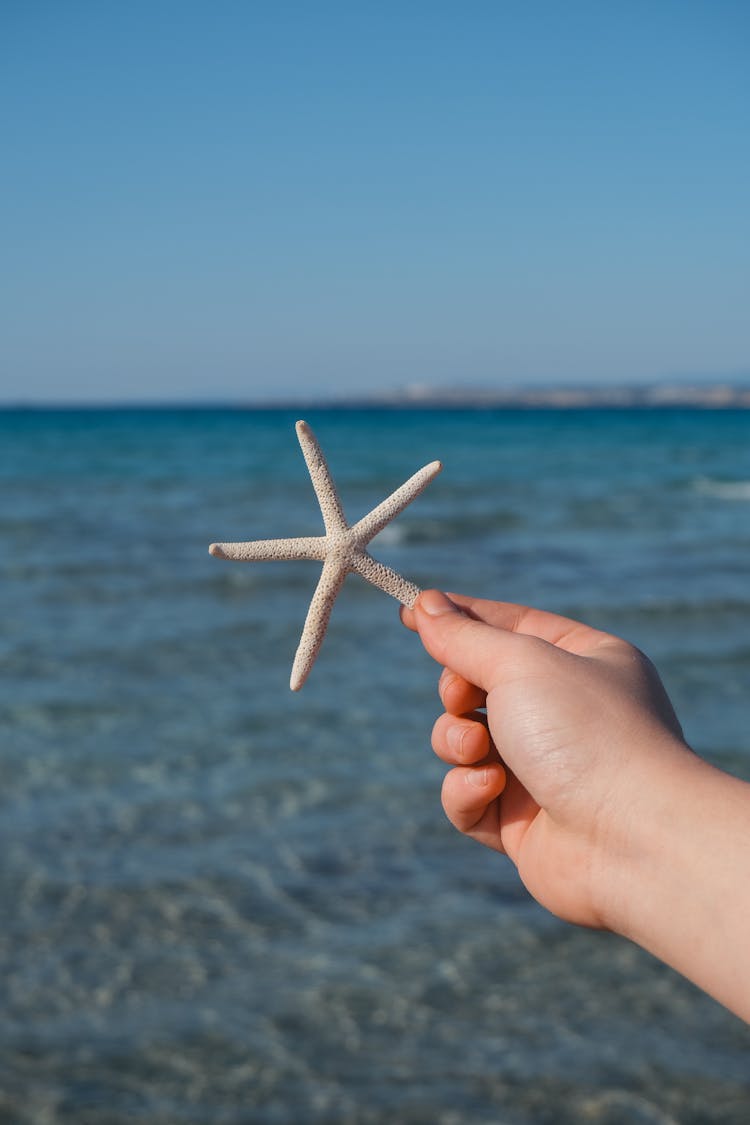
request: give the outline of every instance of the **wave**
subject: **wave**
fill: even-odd
[[[493,511],[435,518],[423,517],[419,519],[405,520],[400,524],[389,524],[372,543],[375,550],[378,544],[385,546],[416,545],[446,542],[454,543],[470,540],[481,540],[490,538],[499,532],[520,527],[524,521],[516,513],[508,511]]]
[[[734,501],[750,501],[750,480],[737,480],[733,481],[719,480],[714,478],[700,477],[693,482],[693,487],[700,492],[720,499]]]
[[[407,535],[403,526],[397,526],[393,524],[389,524],[378,533],[377,539],[379,544],[384,545],[395,546],[400,545],[407,540]]]

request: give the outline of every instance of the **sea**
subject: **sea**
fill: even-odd
[[[554,919],[529,898],[509,861],[454,832],[440,808],[441,765],[429,748],[439,670],[399,620],[396,602],[353,576],[346,581],[313,673],[299,694],[288,690],[290,667],[320,564],[308,562],[232,563],[208,556],[211,541],[321,534],[321,517],[294,431],[295,409],[11,409],[0,413],[0,1122],[4,1125],[524,1125],[744,1123],[750,1122],[750,1029],[644,951],[613,935],[578,929]],[[418,584],[543,607],[623,635],[649,653],[661,672],[692,746],[717,765],[750,780],[750,411],[667,409],[315,409],[305,413],[328,457],[350,520],[361,517],[426,462],[441,459],[443,474],[373,542],[372,553]]]

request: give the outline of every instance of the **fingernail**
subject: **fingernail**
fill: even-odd
[[[474,787],[481,788],[487,784],[487,769],[471,769],[467,776],[468,783]]]
[[[438,693],[442,700],[444,694],[450,687],[455,678],[455,674],[447,668],[444,668],[438,682]]]
[[[418,604],[429,616],[438,616],[457,611],[456,607],[442,592],[435,590],[429,590],[424,592],[419,597]]]
[[[464,727],[455,724],[447,728],[446,735],[446,741],[450,750],[456,753],[460,753],[462,743],[465,731]]]

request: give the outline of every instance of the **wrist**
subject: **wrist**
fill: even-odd
[[[683,746],[654,759],[639,801],[631,806],[628,830],[621,834],[618,862],[610,864],[609,890],[602,893],[602,916],[607,927],[652,953],[744,1018],[750,1020],[750,987],[746,966],[746,953],[750,936],[750,785],[711,766]]]
[[[679,893],[675,883],[686,862],[702,787],[707,779],[718,772],[697,756],[684,742],[670,736],[652,745],[621,781],[617,794],[617,809],[607,809],[601,820],[604,825],[594,880],[594,896],[602,926],[641,945],[644,922],[664,899],[665,894]]]

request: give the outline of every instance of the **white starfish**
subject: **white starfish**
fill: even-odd
[[[323,570],[310,605],[291,673],[290,688],[295,692],[302,687],[320,650],[334,603],[347,575],[354,571],[410,608],[420,592],[418,587],[372,557],[366,549],[370,541],[412,501],[416,498],[442,469],[440,461],[432,462],[420,470],[367,515],[352,526],[347,523],[336,488],[324,456],[309,424],[298,420],[296,430],[323,516],[325,531],[324,536],[211,544],[208,551],[215,557],[243,561],[292,560],[308,559],[323,561]]]

